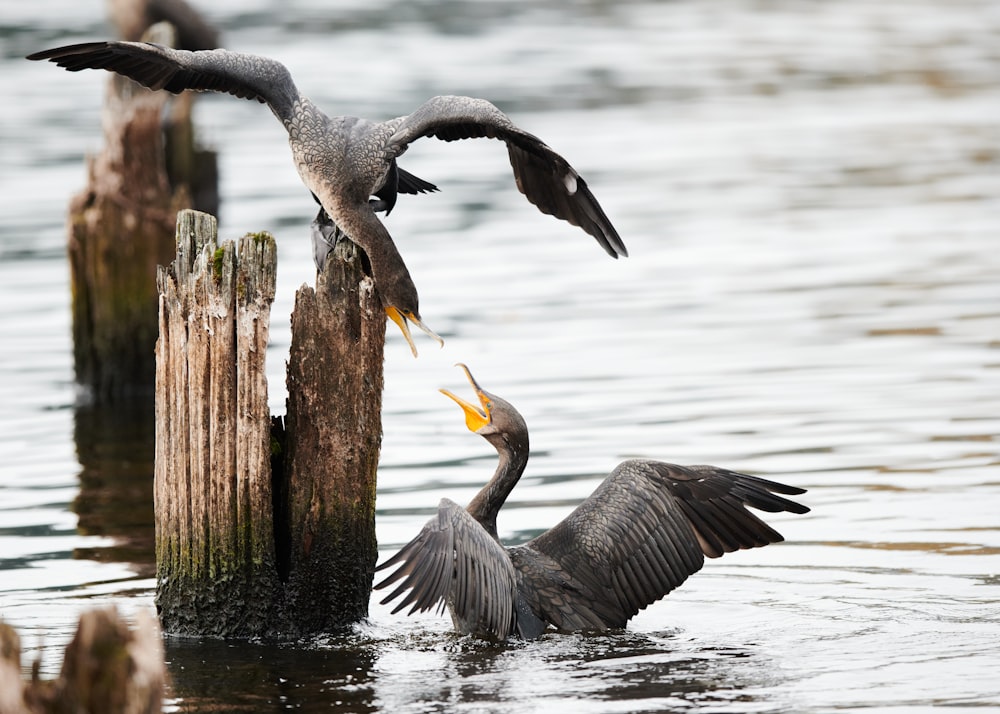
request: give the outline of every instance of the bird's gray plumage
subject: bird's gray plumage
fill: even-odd
[[[421,326],[417,290],[387,230],[375,216],[375,210],[391,211],[397,192],[423,193],[436,187],[409,174],[399,173],[396,160],[416,138],[434,137],[447,141],[480,137],[498,138],[506,143],[517,186],[527,199],[542,211],[580,227],[595,238],[611,257],[627,256],[626,247],[582,178],[564,159],[541,140],[515,126],[506,115],[486,100],[463,97],[434,97],[408,115],[380,123],[349,116],[330,117],[301,95],[284,65],[268,58],[220,49],[190,52],[147,43],[108,41],[65,46],[28,55],[31,60],[49,60],[69,70],[104,69],[122,74],[152,89],[179,92],[186,89],[221,92],[266,103],[287,130],[294,161],[302,179],[334,224],[368,254],[374,280],[384,303]]]
[[[781,496],[805,493],[803,489],[711,466],[681,466],[650,460],[627,460],[614,469],[593,493],[559,524],[521,546],[502,548],[496,530],[496,515],[523,472],[528,456],[527,428],[512,404],[480,389],[469,374],[488,421],[477,431],[496,447],[501,461],[493,477],[465,510],[444,498],[437,513],[418,535],[377,569],[397,568],[375,588],[398,585],[382,602],[387,603],[406,593],[394,612],[410,606],[410,613],[448,606],[458,631],[501,640],[509,636],[536,637],[549,627],[567,631],[621,628],[642,609],[669,593],[702,567],[704,558],[778,542],[784,538],[749,510],[808,512],[809,508]],[[449,394],[468,412],[474,406]]]

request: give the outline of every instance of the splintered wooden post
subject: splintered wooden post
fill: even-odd
[[[274,239],[252,235],[218,247],[214,217],[185,210],[178,217],[177,258],[169,268],[160,268],[160,335],[156,348],[156,449],[155,482],[157,601],[164,630],[172,633],[223,636],[266,637],[298,636],[340,629],[366,617],[376,553],[374,522],[376,472],[380,447],[385,315],[371,280],[364,275],[358,249],[345,241],[330,258],[315,288],[300,288],[292,321],[292,339],[288,369],[288,412],[284,428],[271,426],[264,366],[270,306],[274,296],[276,260]]]
[[[275,290],[276,246],[270,234],[249,236],[217,246],[215,218],[186,210],[178,215],[176,238],[177,256],[169,268],[159,268],[160,334],[156,346],[156,425],[155,492],[157,577],[157,606],[166,632],[226,636],[260,636],[284,629],[280,619],[281,594],[275,566],[274,523],[271,477],[271,441],[265,365],[270,309]]]
[[[289,487],[289,529],[291,553],[288,593],[289,610],[296,622],[310,632],[331,630],[366,617],[377,552],[374,523],[376,475],[381,439],[381,404],[386,316],[370,279],[364,275],[357,247],[342,241],[328,260],[315,290],[304,286],[298,291],[292,321],[292,336],[287,379],[289,393],[286,422],[287,453],[285,463]]]

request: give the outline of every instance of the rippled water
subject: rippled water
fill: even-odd
[[[373,601],[371,619],[354,634],[285,648],[168,641],[174,710],[509,711],[828,711],[836,709],[920,710],[937,705],[985,710],[1000,705],[1000,87],[1000,6],[991,2],[593,2],[566,6],[556,2],[273,3],[225,1],[210,10],[231,48],[267,54],[286,62],[303,91],[330,111],[382,118],[405,113],[434,93],[487,96],[573,161],[613,218],[633,257],[613,262],[583,233],[539,214],[514,190],[501,144],[418,142],[403,165],[444,189],[431,197],[403,197],[388,222],[421,292],[422,316],[448,342],[442,351],[426,340],[415,362],[394,330],[389,331],[377,532],[383,556],[411,538],[444,495],[465,501],[493,470],[492,450],[464,429],[459,411],[436,388],[465,389],[456,361],[467,362],[485,387],[516,403],[532,430],[533,460],[499,523],[503,538],[519,542],[560,520],[621,459],[633,456],[722,465],[807,487],[811,515],[770,517],[788,542],[712,562],[682,588],[635,619],[627,632],[602,636],[556,635],[499,649],[455,637],[442,617],[401,618]],[[70,74],[19,59],[30,50],[109,35],[94,6],[49,0],[0,9],[2,171],[0,183],[0,610],[52,675],[80,610],[109,601],[128,612],[151,607],[148,418],[78,409],[72,377],[64,219],[68,197],[84,184],[83,156],[98,149],[102,73]],[[280,270],[269,364],[272,410],[284,412],[283,367],[293,292],[313,279],[307,235],[312,206],[291,165],[281,128],[261,106],[208,96],[197,107],[203,139],[221,152],[223,237],[266,228],[279,238]]]

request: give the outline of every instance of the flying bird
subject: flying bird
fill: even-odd
[[[399,193],[423,193],[437,188],[397,167],[397,160],[414,140],[430,136],[446,141],[487,137],[505,141],[518,189],[541,211],[583,228],[614,258],[628,255],[623,242],[585,182],[567,161],[538,138],[516,126],[502,111],[484,99],[456,96],[439,96],[429,99],[411,114],[382,122],[347,116],[328,116],[298,91],[286,67],[273,59],[219,49],[186,52],[144,42],[106,41],[70,45],[30,54],[28,60],[49,60],[70,71],[104,69],[122,74],[153,90],[163,89],[175,93],[188,90],[221,92],[265,103],[286,128],[293,158],[300,177],[323,208],[315,223],[326,225],[322,214],[367,254],[373,278],[388,316],[400,327],[415,356],[416,349],[409,331],[407,320],[442,342],[420,319],[417,289],[388,231],[376,215],[376,211],[390,212]],[[313,230],[314,252],[319,260],[321,231]]]
[[[496,516],[524,471],[529,455],[528,431],[522,415],[508,402],[480,388],[466,366],[462,365],[478,399],[478,406],[441,389],[463,409],[467,427],[493,444],[500,459],[493,477],[465,508],[444,497],[435,516],[396,554],[378,566],[377,571],[396,567],[375,589],[399,584],[381,603],[386,604],[404,595],[392,613],[411,607],[409,613],[448,608],[458,632],[501,641],[509,637],[534,638],[551,628],[567,631],[620,629],[639,611],[668,594],[701,568],[705,558],[782,541],[784,537],[748,510],[747,506],[767,512],[807,513],[810,508],[775,494],[796,495],[806,492],[802,489],[712,466],[681,466],[650,460],[629,460],[619,464],[591,495],[561,522],[523,545],[505,548],[498,538]]]

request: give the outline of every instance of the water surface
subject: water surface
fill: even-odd
[[[493,470],[494,455],[436,388],[465,389],[456,361],[467,362],[485,387],[513,401],[531,426],[533,458],[499,523],[503,539],[521,542],[561,519],[622,459],[635,456],[730,467],[808,488],[809,516],[769,515],[787,543],[712,561],[683,587],[636,618],[624,634],[552,636],[499,649],[454,636],[443,616],[404,618],[373,601],[370,620],[353,633],[282,648],[168,640],[174,711],[691,711],[770,712],[857,709],[917,711],[939,706],[985,711],[1000,705],[1000,250],[1000,11],[992,2],[632,2],[565,4],[543,2],[224,2],[207,11],[231,48],[267,54],[287,63],[302,91],[329,111],[381,118],[404,114],[433,94],[462,93],[488,97],[570,159],[598,196],[629,247],[631,258],[612,262],[584,233],[536,212],[514,189],[501,144],[417,142],[403,159],[405,167],[444,189],[431,197],[403,197],[387,222],[420,290],[423,317],[447,342],[443,350],[424,340],[417,361],[390,328],[377,523],[383,558],[415,534],[443,496],[466,501]],[[0,391],[0,616],[20,628],[27,650],[54,676],[80,610],[111,602],[126,612],[151,608],[149,416],[141,410],[122,419],[81,407],[72,378],[64,217],[68,198],[84,184],[84,156],[99,150],[102,72],[71,74],[20,59],[45,46],[109,36],[98,7],[48,0],[0,10],[0,81],[8,101],[0,118]],[[272,411],[284,412],[283,370],[294,289],[314,279],[307,237],[313,206],[291,166],[282,130],[264,108],[227,97],[205,97],[196,109],[203,140],[220,151],[223,237],[270,229],[279,241],[279,287],[268,354]]]

